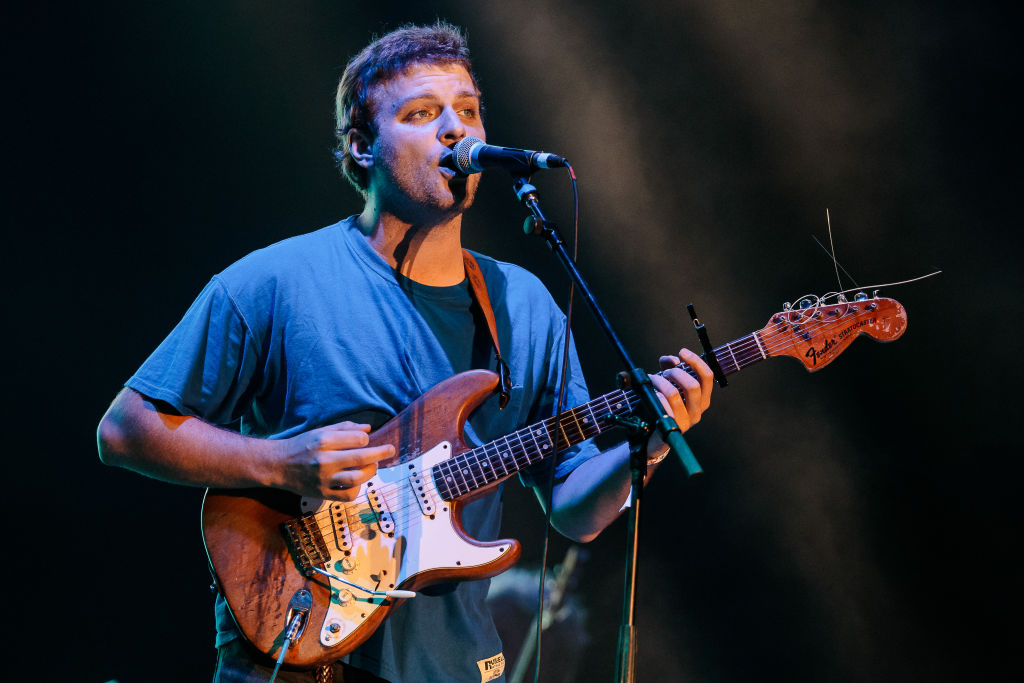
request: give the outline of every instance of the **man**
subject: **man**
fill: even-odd
[[[489,366],[497,345],[511,372],[510,400],[503,409],[493,397],[476,410],[465,428],[470,439],[485,442],[552,415],[563,370],[564,317],[538,280],[519,268],[477,255],[499,332],[496,345],[480,318],[482,309],[467,281],[461,241],[461,214],[472,205],[480,175],[460,177],[439,164],[452,146],[466,136],[485,138],[479,93],[463,38],[456,28],[442,23],[428,27],[406,27],[378,39],[351,61],[337,90],[337,122],[342,170],[366,200],[361,215],[252,253],[213,278],[171,334],[126,384],[100,423],[98,437],[101,460],[174,483],[215,488],[271,487],[318,499],[351,500],[376,471],[376,463],[395,454],[392,446],[368,446],[368,434],[428,389],[458,371]],[[501,645],[484,604],[487,581],[470,581],[429,590],[395,609],[368,641],[332,669],[347,681],[471,681],[483,677],[481,662],[500,662]],[[579,542],[591,540],[618,515],[629,493],[628,449],[622,444],[603,453],[587,442],[560,455],[554,473],[552,525]],[[712,373],[694,353],[684,350],[678,355],[699,372],[699,382],[677,368],[651,379],[682,430],[697,422],[710,401]],[[218,681],[268,680],[272,668],[241,641],[223,599],[217,596]],[[501,488],[462,507],[464,527],[472,537],[487,540],[498,536]],[[574,349],[570,352],[566,408],[588,399]],[[523,480],[543,493],[547,470],[542,465],[522,472]],[[311,673],[282,672],[278,680],[312,680]],[[655,436],[648,449],[655,456],[666,450]],[[671,369],[681,358],[667,355],[661,365]]]

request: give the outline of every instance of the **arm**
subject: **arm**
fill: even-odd
[[[631,473],[628,444],[621,443],[582,463],[563,480],[555,484],[553,495],[552,524],[562,534],[576,541],[589,542],[618,517],[631,490]],[[693,352],[682,348],[678,356],[664,356],[659,360],[664,369],[662,375],[651,376],[663,405],[672,415],[681,430],[685,432],[699,421],[704,411],[709,407],[714,378],[710,368]],[[663,453],[667,448],[656,432],[648,443],[650,457]],[[686,372],[676,367],[681,359],[698,372],[699,380],[694,379]],[[543,505],[544,493],[537,487],[536,492]],[[654,468],[649,465],[647,482]]]
[[[361,484],[376,474],[376,461],[393,455],[393,446],[367,448],[369,426],[345,422],[316,429],[288,439],[272,440],[244,436],[189,416],[182,415],[165,403],[150,399],[131,389],[124,389],[117,396],[98,425],[97,438],[100,460],[106,464],[126,468],[154,478],[178,484],[224,488],[276,487],[301,495],[350,501]]]

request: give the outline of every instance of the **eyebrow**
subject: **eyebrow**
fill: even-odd
[[[437,94],[431,91],[427,91],[422,93],[412,95],[396,103],[396,111],[402,108],[408,104],[420,100],[431,100],[436,101],[441,99]],[[478,104],[481,100],[480,94],[476,92],[467,90],[461,90],[455,93],[455,99],[470,98],[476,100]]]

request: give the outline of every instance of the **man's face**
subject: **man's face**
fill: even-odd
[[[439,222],[459,214],[471,205],[479,182],[479,174],[462,177],[439,165],[439,161],[457,141],[469,135],[485,139],[478,92],[466,69],[460,65],[424,64],[414,65],[402,74],[373,88],[370,94],[377,133],[373,143],[373,164],[369,171],[369,191],[381,209],[409,223]]]

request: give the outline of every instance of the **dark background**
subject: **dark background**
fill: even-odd
[[[87,3],[8,12],[5,41],[5,367],[11,575],[6,623],[12,652],[4,674],[20,680],[141,681],[207,680],[214,661],[212,612],[199,525],[200,493],[101,466],[94,450],[94,427],[121,384],[166,334],[211,275],[253,249],[359,211],[359,199],[336,174],[331,157],[333,92],[345,62],[376,33],[441,16],[466,27],[486,101],[488,138],[498,144],[553,150],[573,160],[582,188],[581,268],[634,357],[653,369],[659,354],[698,344],[683,307],[692,301],[718,344],[762,327],[783,302],[837,289],[833,265],[812,235],[828,245],[827,209],[840,262],[864,289],[941,270],[939,277],[881,291],[905,304],[910,322],[904,338],[886,346],[861,339],[830,367],[812,376],[791,359],[757,365],[715,392],[712,409],[689,437],[706,474],[687,481],[678,463],[667,461],[648,490],[640,553],[640,681],[763,681],[996,680],[1020,676],[1019,449],[1020,321],[1018,108],[1021,44],[1018,18],[993,3],[690,0],[446,2],[399,9],[376,3],[234,1],[230,2]],[[625,525],[621,519],[590,546],[573,595],[587,620],[577,681],[612,679],[621,601]],[[564,301],[567,281],[541,242],[520,235],[522,214],[502,173],[489,174],[464,230],[467,246],[529,267]],[[506,531],[524,542],[524,568],[540,561],[544,520],[523,489],[509,486]],[[615,360],[582,307],[574,327],[594,393],[614,387]],[[568,181],[554,173],[536,178],[549,213],[567,228],[572,216]],[[548,680],[569,680],[570,645],[547,646]],[[568,545],[553,537],[548,565],[559,562]]]

